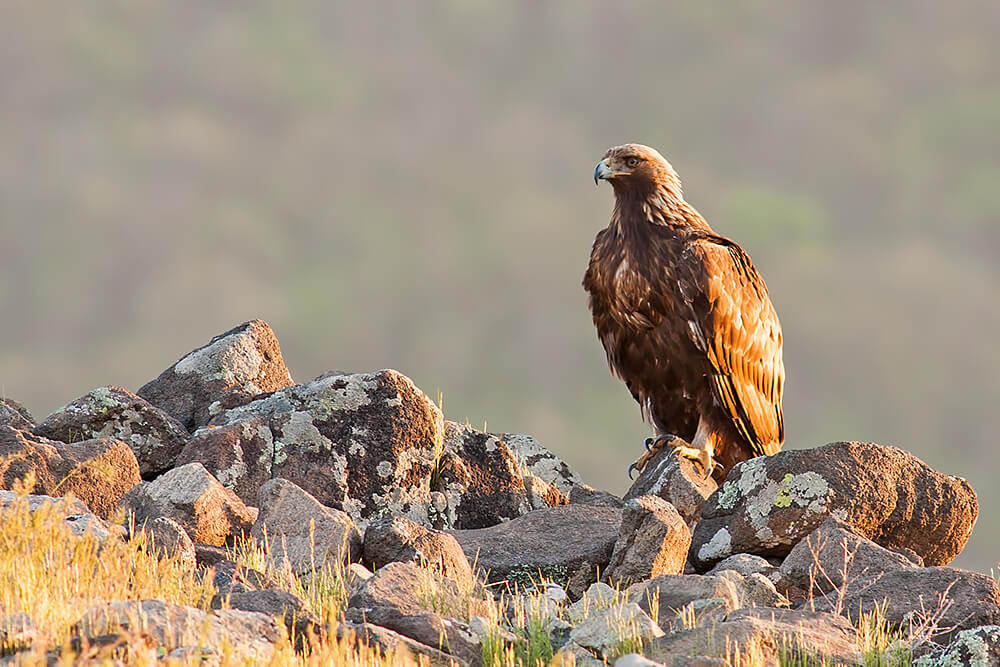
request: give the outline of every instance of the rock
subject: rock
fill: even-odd
[[[229,598],[229,604],[230,608],[267,614],[279,621],[286,627],[291,637],[295,638],[301,643],[303,637],[311,627],[317,624],[317,619],[309,612],[301,599],[286,591],[277,589],[268,589],[233,593]]]
[[[731,581],[723,577],[702,575],[660,575],[648,581],[632,585],[626,591],[628,600],[636,603],[665,626],[680,610],[693,601],[717,598],[724,600],[728,611],[736,610],[739,605],[738,591]]]
[[[383,627],[369,623],[353,623],[345,621],[338,623],[336,631],[337,640],[341,642],[353,642],[358,646],[376,647],[387,657],[386,664],[399,665],[423,665],[425,660],[433,667],[462,667],[468,663],[444,652]]]
[[[271,479],[274,445],[272,435],[265,418],[252,416],[227,426],[208,426],[196,430],[177,457],[176,466],[199,462],[216,477],[223,486],[234,491],[245,503],[255,503],[260,486]]]
[[[388,628],[422,643],[440,648],[445,652],[471,663],[481,661],[481,644],[466,624],[425,608],[424,604],[433,603],[434,608],[446,612],[467,606],[468,602],[451,580],[430,577],[428,572],[411,563],[389,563],[377,571],[350,597],[345,615],[347,620],[354,623],[368,622]],[[485,600],[480,602],[482,609],[463,609],[468,615],[475,615],[480,611],[489,611]]]
[[[178,455],[191,436],[182,424],[144,399],[120,387],[107,386],[95,389],[48,416],[33,429],[37,435],[68,443],[97,438],[115,438],[126,443],[136,456],[143,477],[148,480],[173,467]]]
[[[950,562],[968,540],[979,509],[975,493],[965,480],[935,472],[914,456],[899,449],[870,443],[838,442],[810,450],[788,450],[769,457],[756,457],[734,467],[724,485],[707,501],[693,535],[690,559],[699,570],[706,570],[720,560],[735,553],[744,552],[767,556],[784,556],[798,542],[832,514],[853,526],[860,534],[889,549],[910,548],[931,566]]]
[[[835,664],[858,664],[859,658],[855,629],[844,618],[836,615],[802,611],[766,609],[739,609],[729,614],[724,621],[688,630],[680,630],[650,641],[643,651],[647,657],[673,665],[675,656],[702,656],[728,659],[734,664],[761,665],[778,665],[779,648],[787,655],[797,653],[826,657]]]
[[[435,524],[448,528],[470,529],[487,527],[523,515],[531,509],[517,459],[513,452],[497,437],[454,422],[445,422],[443,447],[431,489],[445,494],[446,511],[436,518]]]
[[[698,465],[689,459],[675,455],[667,448],[663,448],[652,458],[624,496],[625,501],[645,495],[659,496],[672,504],[692,529],[700,517],[703,503],[719,486],[712,477],[703,473]]]
[[[233,492],[223,487],[201,464],[193,463],[169,471],[151,482],[144,482],[134,488],[121,499],[121,507],[134,514],[137,525],[161,516],[174,519],[185,529],[194,541],[219,546],[233,543],[240,535],[249,533],[256,517]]]
[[[118,440],[107,438],[86,440],[71,444],[51,440],[23,431],[0,425],[0,488],[10,488],[15,479],[23,479],[32,472],[35,482],[33,490],[41,495],[58,496],[72,495],[83,501],[90,510],[103,519],[109,519],[117,510],[119,501],[126,492],[141,481],[138,464],[134,455],[126,444]]]
[[[532,436],[520,434],[502,433],[504,434],[492,434],[506,444],[514,454],[522,468],[556,488],[561,495],[568,496],[573,488],[581,482],[580,476],[564,462],[543,446]]]
[[[218,591],[211,601],[212,608],[220,608],[229,597],[236,594],[265,590],[272,587],[273,582],[269,580],[265,574],[257,570],[243,566],[231,560],[223,560],[213,566],[212,577],[213,587]]]
[[[169,651],[179,647],[201,647],[222,653],[224,648],[238,660],[268,662],[273,656],[280,633],[273,619],[266,614],[237,610],[219,610],[211,614],[195,608],[171,604],[158,600],[145,600],[128,602],[113,602],[91,608],[78,623],[79,634],[84,637],[96,636],[105,632],[107,628],[120,627],[125,633],[142,635],[162,649]]]
[[[591,611],[587,618],[577,625],[570,633],[570,639],[577,644],[597,653],[606,660],[617,654],[623,639],[635,640],[643,643],[653,638],[663,636],[663,631],[636,603],[622,603],[609,608]]]
[[[579,599],[567,608],[567,618],[574,623],[579,623],[585,619],[592,610],[608,608],[616,604],[619,600],[618,592],[610,586],[602,582],[595,582],[589,586]]]
[[[491,582],[505,581],[523,588],[543,578],[563,584],[586,565],[591,584],[596,578],[596,571],[591,572],[591,568],[604,570],[610,560],[618,534],[622,513],[616,508],[571,504],[533,511],[504,523],[481,529],[451,531],[470,560],[487,573]]]
[[[613,664],[616,667],[663,667],[663,663],[659,663],[651,660],[637,653],[631,653],[618,657]]]
[[[148,533],[149,544],[151,548],[163,556],[168,557],[177,556],[179,560],[185,567],[194,568],[197,563],[197,558],[194,543],[180,524],[172,518],[161,516],[148,521],[143,528]]]
[[[606,662],[597,658],[587,649],[571,641],[562,646],[554,657],[552,664],[559,665],[572,665],[576,667],[606,667]]]
[[[400,515],[428,525],[431,477],[443,434],[443,418],[437,406],[406,377],[391,369],[367,374],[323,376],[305,385],[293,385],[219,415],[213,422],[221,427],[248,420],[263,420],[256,430],[263,442],[273,443],[249,474],[288,479],[316,498],[323,505],[345,511],[359,524],[385,516]],[[231,469],[234,488],[240,488],[240,473]]]
[[[745,577],[755,573],[759,573],[768,575],[778,569],[765,558],[752,554],[740,553],[728,557],[718,562],[707,574],[712,575],[719,574],[721,571],[728,570],[734,571]]]
[[[525,489],[528,505],[530,510],[541,509],[547,507],[564,504],[568,504],[568,498],[564,495],[553,485],[532,474],[523,474],[522,479]]]
[[[58,498],[49,496],[35,495],[19,496],[16,492],[0,490],[0,510],[8,510],[17,503],[25,503],[28,512],[33,514],[43,508],[53,508],[73,535],[80,536],[87,534],[93,535],[100,543],[113,536],[121,536],[122,530],[116,526],[110,526],[100,518],[91,513],[83,502],[74,498]]]
[[[279,390],[292,384],[292,380],[283,360],[278,342],[269,325],[261,320],[253,320],[215,337],[206,345],[187,354],[153,380],[138,390],[137,394],[172,416],[191,431],[207,424],[222,411],[245,403],[262,394]]]
[[[994,625],[986,625],[959,632],[948,646],[935,653],[920,657],[913,662],[913,667],[949,667],[953,666],[978,667],[990,667],[1000,664],[1000,626]]]
[[[295,574],[310,572],[314,568],[331,567],[360,557],[362,550],[361,533],[349,515],[339,510],[323,506],[312,496],[288,480],[278,478],[267,481],[260,489],[258,497],[259,514],[250,534],[259,542],[269,543],[269,552],[280,568],[282,561],[287,560]]]
[[[10,653],[14,653],[29,648],[40,636],[39,630],[29,615],[23,612],[0,616],[0,656]]]
[[[670,503],[656,496],[641,496],[626,501],[617,541],[605,575],[607,581],[618,582],[625,586],[663,574],[681,574],[690,547],[691,537],[685,521]]]
[[[18,430],[29,431],[33,429],[35,425],[34,420],[29,411],[20,403],[11,399],[0,397],[0,426],[8,426]]]
[[[370,578],[374,574],[361,563],[350,563],[345,570],[345,582],[347,586],[348,593],[352,594],[358,590],[363,582]]]
[[[435,568],[446,576],[465,581],[473,576],[469,562],[459,543],[452,535],[426,528],[403,517],[391,517],[372,522],[367,528],[364,535],[363,561],[377,569],[390,562],[410,562]]]
[[[780,571],[795,585],[814,594],[824,594],[842,586],[847,582],[870,581],[889,570],[918,567],[918,564],[895,552],[884,548],[862,536],[850,526],[831,516],[796,545],[781,564]]]
[[[228,560],[229,554],[225,548],[217,546],[200,543],[194,543],[197,566],[203,567],[213,567],[220,563]]]
[[[936,625],[943,631],[933,640],[946,643],[959,631],[986,625],[1000,625],[1000,589],[993,578],[985,574],[949,567],[891,569],[871,581],[848,585],[840,596],[835,592],[814,601],[816,610],[839,612],[853,619],[870,612],[878,605],[884,605],[883,613],[888,622],[898,625],[936,615]]]
[[[596,489],[586,484],[581,483],[574,487],[569,494],[569,503],[574,504],[584,504],[620,508],[624,508],[624,500],[606,491]]]
[[[716,575],[727,579],[735,586],[739,597],[739,608],[766,607],[777,607],[786,608],[791,606],[791,601],[784,595],[777,590],[774,582],[766,576],[760,573],[753,573],[746,577],[733,570],[723,570],[716,572]]]

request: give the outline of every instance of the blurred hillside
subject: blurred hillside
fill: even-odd
[[[834,440],[863,439],[905,447],[939,470],[969,478],[979,493],[984,515],[959,565],[987,571],[1000,558],[1000,496],[993,477],[1000,463],[992,411],[1000,395],[1000,81],[1000,3],[795,2],[663,3],[552,2],[203,3],[168,2],[9,3],[0,28],[0,392],[25,403],[38,418],[95,387],[113,382],[134,389],[211,336],[257,316],[273,325],[297,381],[331,370],[398,368],[431,395],[442,392],[446,416],[495,430],[529,432],[578,468],[591,483],[620,492],[647,431],[625,389],[608,374],[580,283],[594,235],[609,219],[613,194],[590,180],[594,165],[608,146],[636,140],[659,148],[681,173],[687,197],[718,231],[744,243],[767,280],[785,332],[787,447],[811,447]]]

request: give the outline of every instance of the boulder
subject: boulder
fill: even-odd
[[[34,428],[35,424],[34,420],[29,411],[20,403],[11,399],[0,397],[0,425],[6,425],[18,430],[30,431]]]
[[[142,636],[157,647],[167,652],[180,647],[199,647],[222,653],[228,650],[237,660],[265,663],[275,655],[275,644],[280,638],[280,632],[273,618],[267,614],[232,609],[216,611],[210,614],[196,608],[172,604],[157,600],[113,602],[90,608],[76,626],[81,637],[94,637],[105,634],[108,628],[120,628],[123,633]]]
[[[571,641],[597,654],[605,660],[612,658],[619,652],[623,638],[644,642],[664,635],[663,631],[650,617],[647,613],[636,604],[627,602],[618,604],[608,608],[591,611],[587,617],[569,632]]]
[[[317,625],[317,620],[313,614],[309,612],[302,600],[287,591],[274,588],[270,589],[234,593],[227,598],[229,608],[266,614],[281,622],[298,645],[302,644],[305,634],[313,627]]]
[[[739,601],[739,608],[766,607],[777,607],[786,608],[791,606],[791,601],[784,595],[778,591],[774,582],[766,576],[760,573],[754,573],[744,576],[733,570],[721,570],[714,575],[728,579],[735,587],[738,593]]]
[[[728,557],[718,562],[707,574],[714,575],[726,570],[734,571],[745,577],[755,573],[760,573],[768,576],[778,569],[765,558],[752,554],[740,553]]]
[[[458,541],[450,534],[426,528],[403,517],[391,517],[372,522],[367,528],[364,535],[363,562],[370,564],[373,569],[377,569],[390,562],[409,562],[432,567],[446,576],[466,581],[473,576],[469,562]]]
[[[580,504],[595,505],[619,508],[620,509],[624,508],[624,500],[607,491],[596,489],[584,483],[574,486],[569,495],[569,503],[574,504]]]
[[[701,575],[660,575],[648,581],[632,585],[626,591],[628,600],[636,603],[662,624],[667,625],[679,611],[696,600],[720,599],[724,601],[727,612],[739,608],[739,594],[733,583],[725,577]]]
[[[51,440],[9,427],[0,425],[0,488],[10,489],[16,479],[23,479],[30,473],[34,475],[35,484],[33,490],[43,495],[56,496],[72,495],[84,502],[89,509],[102,518],[111,518],[124,494],[141,481],[138,464],[135,456],[127,445],[119,440],[107,438],[85,440],[71,444]]]
[[[235,492],[245,503],[253,504],[262,485],[271,479],[274,445],[271,431],[265,418],[252,416],[229,425],[204,427],[195,431],[177,457],[176,463],[177,467],[191,463],[200,463],[215,476],[223,486]]]
[[[61,498],[39,495],[31,495],[21,496],[11,491],[0,490],[0,510],[7,510],[18,503],[23,503],[29,513],[34,513],[43,508],[54,508],[57,515],[62,516],[62,521],[69,529],[71,534],[78,536],[89,534],[93,535],[100,543],[113,536],[120,536],[123,531],[116,526],[112,526],[93,514],[83,502],[75,498]]]
[[[707,570],[723,558],[742,551],[767,556],[782,556],[832,514],[854,527],[860,534],[889,549],[910,548],[929,565],[942,565],[953,559],[969,538],[978,513],[976,495],[966,480],[936,472],[911,454],[895,448],[870,443],[837,442],[814,449],[782,451],[773,456],[753,458],[734,467],[723,486],[710,497],[703,508],[702,518],[694,530],[690,559],[699,570]]]
[[[421,665],[428,664],[432,667],[464,667],[469,664],[463,660],[386,628],[370,623],[353,623],[344,621],[337,624],[336,637],[338,641],[356,645],[358,648],[367,647],[375,647],[390,659],[386,664],[401,665]]]
[[[194,541],[217,546],[233,543],[239,536],[249,533],[256,516],[233,492],[223,487],[201,464],[193,463],[171,470],[150,482],[144,482],[135,487],[121,499],[121,507],[134,515],[136,526],[158,517],[168,517],[177,521]]]
[[[257,570],[243,566],[233,561],[227,559],[218,562],[212,568],[212,584],[217,592],[210,603],[213,608],[220,608],[224,601],[235,595],[249,592],[266,590],[276,585],[265,574]]]
[[[144,399],[120,387],[107,386],[95,389],[46,417],[34,430],[37,435],[68,443],[97,438],[115,438],[126,443],[136,456],[143,478],[150,479],[174,466],[178,455],[191,436],[182,424]]]
[[[331,567],[360,557],[362,548],[361,533],[349,515],[342,511],[323,506],[312,496],[288,480],[278,478],[267,481],[260,489],[258,497],[259,513],[250,533],[259,542],[267,542],[271,556],[276,559],[278,567],[286,560],[296,574],[311,572],[314,568]]]
[[[727,615],[723,621],[688,630],[679,630],[650,641],[643,651],[647,657],[673,665],[677,656],[702,656],[728,659],[732,664],[751,665],[778,665],[779,650],[785,656],[795,655],[812,656],[819,665],[818,656],[824,656],[833,664],[857,664],[860,660],[855,629],[844,618],[837,615],[803,611],[756,608],[737,610]]]
[[[573,488],[581,482],[580,476],[562,460],[543,446],[533,436],[521,434],[502,433],[493,435],[503,442],[511,450],[523,469],[553,486],[564,496],[568,496]]]
[[[870,581],[889,570],[918,567],[922,562],[913,562],[901,554],[886,549],[862,536],[850,526],[831,516],[796,545],[781,564],[780,571],[792,583],[802,589],[821,595],[843,586],[847,582]]]
[[[1000,664],[1000,626],[994,625],[987,625],[962,631],[957,634],[948,646],[934,653],[923,656],[912,662],[913,667],[950,667],[954,666],[977,667],[991,667]]]
[[[180,562],[187,567],[194,568],[197,561],[194,543],[180,524],[172,518],[161,516],[148,521],[143,528],[148,533],[149,546],[163,557],[170,557],[177,556]]]
[[[206,345],[187,354],[153,380],[138,390],[137,394],[172,416],[191,431],[207,424],[222,411],[245,403],[262,394],[279,390],[292,384],[292,380],[283,360],[278,342],[269,325],[261,320],[255,320],[243,324],[214,338]]]
[[[593,610],[610,608],[619,602],[620,595],[616,589],[602,582],[594,582],[582,594],[579,599],[566,609],[566,617],[572,622],[578,624],[584,620]]]
[[[377,372],[351,375],[326,375],[303,385],[293,385],[218,415],[213,423],[221,427],[253,419],[255,436],[271,444],[245,473],[227,465],[234,488],[239,488],[241,475],[261,475],[267,478],[284,478],[298,485],[324,505],[345,511],[359,524],[384,516],[401,515],[426,525],[430,511],[430,483],[443,433],[443,418],[437,406],[406,377],[391,369]],[[244,452],[244,462],[256,454]],[[253,485],[243,486],[248,493]]]
[[[623,511],[612,507],[570,504],[533,511],[504,523],[481,529],[449,531],[458,541],[469,560],[488,573],[491,582],[505,581],[522,589],[543,578],[564,584],[582,569],[587,571],[583,588],[596,580],[596,569],[605,570],[610,560],[618,535]]]
[[[837,612],[854,619],[873,611],[877,605],[882,607],[885,618],[891,624],[902,625],[912,621],[918,624],[922,619],[935,618],[935,624],[941,631],[933,640],[946,644],[957,632],[982,626],[1000,624],[1000,589],[993,578],[985,574],[949,567],[914,568],[893,569],[868,582],[861,581],[814,601],[815,610]]]
[[[706,475],[695,462],[672,453],[668,447],[657,452],[640,474],[624,496],[625,500],[646,495],[658,496],[672,504],[692,529],[700,517],[702,508],[707,498],[719,487],[711,475]]]
[[[663,574],[682,574],[692,538],[684,519],[670,503],[657,496],[640,496],[626,501],[618,536],[605,576],[608,581],[618,582],[625,586]]]

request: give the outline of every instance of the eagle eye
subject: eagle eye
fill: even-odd
[[[626,165],[631,168],[637,167],[640,161],[639,158],[635,157],[631,157],[626,160]]]

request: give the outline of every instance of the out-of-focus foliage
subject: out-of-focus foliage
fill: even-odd
[[[620,491],[646,431],[625,389],[608,375],[579,284],[593,236],[608,220],[613,195],[588,179],[607,146],[636,140],[662,149],[683,177],[687,197],[718,231],[745,243],[769,285],[785,329],[787,447],[808,447],[839,439],[868,439],[906,447],[940,470],[968,477],[979,491],[985,517],[1000,509],[994,474],[1000,465],[993,411],[1000,395],[1000,25],[1000,3],[860,2],[609,3],[588,1],[204,3],[125,1],[7,4],[0,29],[0,392],[24,402],[39,417],[102,383],[137,387],[208,337],[255,316],[271,322],[298,381],[331,369],[399,368],[433,396],[442,391],[447,416],[500,430],[530,432],[581,470],[591,483]],[[1000,522],[983,520],[960,564],[987,570],[1000,554]]]

